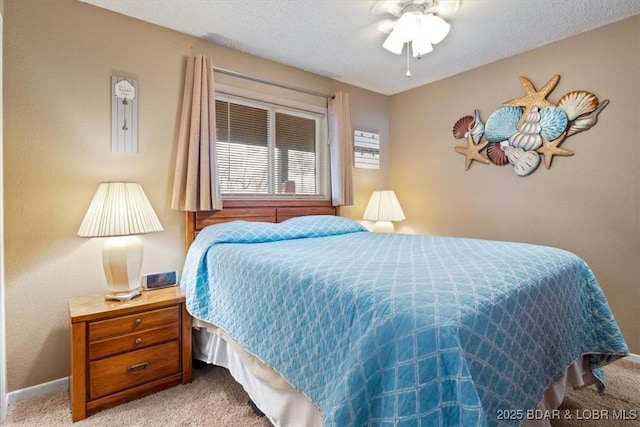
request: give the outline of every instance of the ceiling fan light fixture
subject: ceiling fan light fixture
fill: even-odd
[[[402,38],[405,43],[411,41],[415,33],[420,30],[421,20],[422,16],[415,12],[407,12],[402,15],[393,29],[392,33],[398,33],[398,37]]]
[[[387,37],[385,41],[382,46],[387,50],[395,54],[400,55],[406,42],[403,40],[399,33],[396,33],[392,31]]]
[[[419,57],[434,50],[432,44],[440,43],[448,34],[450,30],[450,24],[440,17],[434,14],[435,9],[439,4],[435,0],[427,1],[420,1],[414,0],[405,4],[402,7],[399,18],[392,30],[383,43],[383,47],[387,50],[397,55],[401,54],[405,44],[411,42],[412,45],[413,57]]]
[[[423,17],[413,12],[407,12],[402,15],[383,44],[383,47],[393,53],[398,55],[402,53],[403,48],[405,44],[411,41],[415,34],[420,28],[420,19]]]
[[[420,34],[420,36],[413,39],[412,42],[412,49],[413,57],[419,57],[433,51],[433,47],[428,36],[424,34]]]
[[[430,43],[435,44],[440,43],[448,34],[450,30],[450,24],[440,17],[430,13],[429,13],[421,17],[421,28],[425,28],[428,32],[430,37]]]

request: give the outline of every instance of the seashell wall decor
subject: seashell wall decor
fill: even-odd
[[[473,115],[464,116],[455,122],[453,129],[453,138],[466,140],[467,146],[456,146],[455,151],[465,156],[465,170],[469,169],[473,161],[501,166],[511,164],[517,176],[527,176],[534,172],[542,161],[549,170],[554,156],[572,156],[575,152],[559,147],[567,138],[581,132],[587,131],[597,123],[597,117],[608,104],[609,100],[599,101],[595,95],[587,91],[577,90],[571,91],[564,95],[555,104],[547,98],[558,83],[560,76],[555,74],[539,91],[526,77],[520,77],[520,83],[526,95],[506,102],[489,116],[485,124],[481,120],[479,111],[475,110]]]

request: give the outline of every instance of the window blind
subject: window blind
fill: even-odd
[[[321,127],[325,122],[325,116],[287,109],[274,105],[242,99],[231,99],[226,95],[224,99],[216,99],[216,115],[217,137],[216,145],[221,191],[223,195],[251,195],[273,197],[328,197],[326,181],[328,175],[326,157],[326,140],[323,142]]]

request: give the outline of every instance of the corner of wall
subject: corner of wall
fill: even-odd
[[[4,240],[3,227],[4,223],[3,212],[3,180],[2,173],[0,173],[0,423],[5,422],[7,406],[6,393],[6,345],[5,341],[6,333],[5,321],[4,274]],[[2,123],[3,113],[2,106],[3,102],[2,93],[3,88],[2,69],[3,53],[2,49],[3,41],[3,27],[4,1],[0,0],[0,171],[2,171],[3,133]]]

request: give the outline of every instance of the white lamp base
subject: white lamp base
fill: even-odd
[[[113,293],[109,290],[107,294],[105,294],[105,300],[112,300],[123,301],[130,300],[136,297],[141,295],[141,291],[138,289],[134,289],[129,292],[123,293]]]
[[[142,243],[137,236],[118,236],[107,239],[103,248],[103,266],[107,282],[107,293],[104,299],[111,300],[129,300],[141,294],[140,289],[140,276],[143,254],[143,250]]]
[[[376,221],[373,227],[373,231],[375,232],[386,233],[394,233],[395,231],[394,224],[390,221]]]

